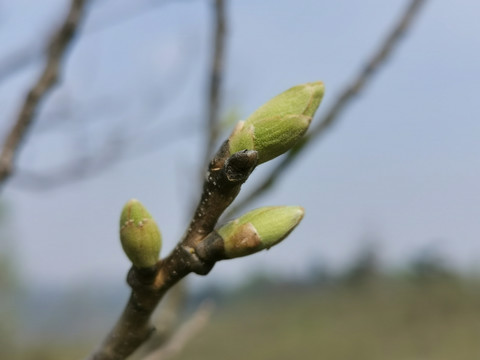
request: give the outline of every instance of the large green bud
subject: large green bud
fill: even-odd
[[[317,109],[323,97],[324,91],[324,86],[322,82],[313,82],[296,86],[278,95],[256,110],[247,120],[239,122],[229,138],[229,146],[230,154],[246,149],[258,151],[258,164],[271,160],[284,153],[293,147],[306,132]]]
[[[292,230],[299,224],[304,215],[304,209],[299,206],[274,206],[270,207],[263,207],[249,212],[237,219],[229,222],[220,228],[217,232],[222,238],[224,242],[224,250],[226,258],[234,258],[249,255],[262,250],[267,249],[277,244],[289,235]]]
[[[131,199],[123,208],[120,219],[120,238],[123,250],[134,266],[141,268],[145,268],[150,267],[156,264],[158,260],[161,247],[161,234],[156,223],[150,214],[142,204],[137,199]]]

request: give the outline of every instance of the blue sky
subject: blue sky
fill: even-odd
[[[129,146],[121,148],[127,159],[86,180],[46,191],[31,191],[22,186],[19,178],[13,178],[2,195],[9,206],[15,242],[8,247],[18,257],[20,277],[51,286],[99,281],[122,281],[129,265],[119,246],[117,221],[121,207],[131,196],[140,199],[150,210],[161,227],[164,238],[164,254],[173,247],[185,228],[188,210],[198,189],[197,180],[202,150],[209,37],[210,4],[206,0],[170,1],[152,7],[153,1],[94,1],[87,19],[65,65],[63,81],[42,106],[37,122],[19,158],[19,169],[44,173],[81,154],[98,154],[111,134],[127,138]],[[362,95],[344,112],[339,123],[305,154],[301,161],[292,167],[274,190],[251,206],[288,204],[305,206],[306,216],[301,225],[285,242],[270,251],[242,259],[217,264],[208,281],[233,282],[260,269],[294,276],[305,272],[312,264],[343,266],[370,239],[377,243],[385,262],[396,267],[424,249],[434,249],[461,269],[476,269],[480,254],[480,127],[477,95],[480,78],[479,2],[471,0],[429,0],[410,32]],[[360,69],[407,1],[295,1],[291,0],[231,1],[228,8],[229,25],[223,111],[236,110],[242,119],[274,95],[296,84],[317,80],[325,81],[327,91],[319,112],[325,111],[351,77]],[[1,59],[26,49],[35,53],[61,18],[67,4],[65,0],[0,2],[3,15],[0,30]],[[3,135],[17,110],[23,94],[38,73],[42,63],[39,59],[0,83],[1,120],[0,129]],[[257,169],[243,189],[244,193],[268,171],[268,163]]]

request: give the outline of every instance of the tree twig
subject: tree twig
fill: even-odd
[[[5,141],[0,156],[0,186],[2,186],[13,171],[14,162],[20,147],[34,119],[39,104],[53,86],[57,81],[62,60],[68,47],[75,35],[84,12],[86,0],[72,0],[68,14],[64,22],[52,38],[48,47],[48,56],[46,65],[40,77],[36,82],[28,93],[15,123]]]
[[[258,186],[232,208],[225,217],[231,217],[236,213],[248,206],[253,200],[258,198],[272,188],[279,179],[281,174],[292,164],[299,154],[301,154],[306,147],[314,142],[337,122],[340,116],[352,102],[357,95],[362,91],[375,74],[385,63],[395,48],[399,44],[402,37],[409,29],[422,6],[427,0],[412,0],[398,20],[394,25],[384,40],[368,60],[365,67],[360,71],[344,89],[329,110],[319,120],[317,124],[299,143],[296,147],[286,154],[282,161],[277,164]]]
[[[226,0],[216,0],[213,7],[214,13],[213,43],[211,64],[209,82],[207,121],[207,140],[204,164],[208,162],[210,158],[219,135],[219,113],[221,97],[221,88],[224,66],[224,55],[226,32],[226,17],[225,4]]]

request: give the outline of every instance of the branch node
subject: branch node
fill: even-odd
[[[224,168],[227,179],[231,182],[244,182],[249,176],[257,164],[258,160],[258,155],[257,151],[253,150],[245,150],[235,153],[228,158],[225,162]]]
[[[185,256],[188,258],[187,262],[192,272],[193,272],[199,275],[206,275],[210,272],[213,267],[215,263],[214,261],[205,261],[199,257],[196,251],[193,247],[187,246],[181,246],[181,249],[185,252]]]

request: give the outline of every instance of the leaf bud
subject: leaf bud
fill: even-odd
[[[249,212],[237,219],[229,222],[216,231],[222,238],[224,242],[224,250],[226,258],[234,258],[249,255],[264,249],[268,249],[277,244],[289,235],[292,230],[299,224],[304,215],[304,209],[299,206],[273,206],[269,207],[263,207]]]
[[[322,82],[313,82],[295,86],[278,95],[259,108],[244,121],[240,121],[229,138],[229,152],[233,154],[244,149],[257,151],[259,164],[270,160],[284,153],[293,147],[306,132],[316,111],[319,106],[324,94],[324,86]]]
[[[146,268],[155,265],[158,260],[162,242],[161,238],[161,234],[155,221],[143,205],[137,199],[131,199],[123,208],[120,219],[120,238],[123,250],[134,266],[141,268]]]

